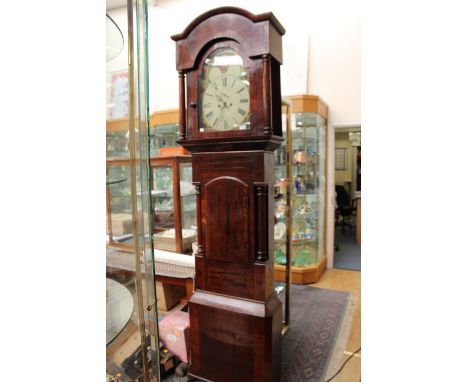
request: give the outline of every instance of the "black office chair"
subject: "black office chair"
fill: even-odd
[[[344,186],[337,185],[335,186],[336,194],[336,201],[337,205],[336,212],[336,225],[342,227],[342,233],[345,233],[345,227],[347,226],[353,228],[355,227],[350,221],[355,213],[356,209],[354,205],[354,201],[351,202],[349,195]]]

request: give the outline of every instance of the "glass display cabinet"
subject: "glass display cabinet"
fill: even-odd
[[[291,102],[282,97],[282,136],[284,139],[280,147],[274,152],[275,170],[275,178],[276,180],[274,188],[275,207],[274,216],[275,225],[274,233],[275,253],[274,251],[275,265],[279,263],[282,267],[282,274],[283,278],[275,283],[275,290],[282,302],[282,315],[283,321],[282,334],[285,335],[289,331],[290,315],[291,275],[291,259],[290,242],[288,232],[289,227],[288,223],[291,219],[289,212],[289,190],[287,186],[286,187],[290,169],[287,164],[287,135],[290,131],[291,115]]]
[[[108,120],[106,124],[107,192],[107,242],[111,247],[115,247],[125,251],[132,251],[132,229],[131,225],[132,219],[130,197],[130,166],[129,143],[128,118]],[[179,134],[178,121],[178,109],[171,109],[156,112],[151,115],[149,121],[149,152],[151,157],[170,156],[182,155],[188,153],[176,143]],[[167,208],[161,211],[156,218],[165,220],[165,216],[174,220],[174,208],[172,198],[166,198],[166,203],[160,204],[165,199],[161,196],[155,199],[153,194],[153,199],[158,207]],[[182,245],[175,246],[164,243],[167,238],[160,241],[158,236],[156,248],[164,249],[177,252],[184,252],[188,250]],[[191,230],[189,220],[182,215],[182,219],[188,222],[183,226]],[[184,166],[189,166],[191,172],[191,165],[184,164],[182,167],[185,174],[191,178]],[[160,229],[153,232],[163,236]],[[176,228],[175,220],[170,228]],[[190,199],[187,195],[182,203]],[[173,233],[170,231],[165,234]],[[196,222],[192,225],[196,226]]]
[[[183,148],[176,143],[179,136],[178,109],[172,109],[168,110],[164,110],[153,113],[150,117],[149,126],[149,143],[150,157],[157,157],[161,155],[176,154],[184,155],[188,154]],[[129,158],[128,144],[129,142],[128,123],[128,119],[115,119],[107,121],[106,134],[106,147],[107,159],[114,159]]]
[[[318,96],[305,95],[287,97],[291,102],[291,119],[290,130],[282,134],[286,138],[282,145],[275,153],[275,174],[276,178],[275,195],[275,278],[280,281],[285,281],[286,263],[286,246],[290,245],[291,263],[291,274],[293,283],[305,284],[317,282],[326,267],[326,171],[326,126],[328,107]]]
[[[128,1],[125,6],[107,8],[106,81],[106,181],[107,237],[106,260],[106,381],[160,381],[160,344],[158,332],[158,317],[154,270],[154,262],[151,232],[151,197],[149,183],[149,147],[147,143],[149,119],[148,111],[147,32],[147,0]],[[97,376],[86,379],[98,380]]]
[[[191,252],[192,243],[196,241],[196,199],[195,188],[192,184],[192,156],[179,156],[158,157],[150,159],[151,177],[151,192],[153,204],[153,227],[154,247],[163,250],[181,253]]]
[[[170,155],[189,155],[189,153],[180,146],[176,142],[179,137],[179,113],[178,109],[171,109],[156,112],[151,115],[150,120],[149,138],[150,140],[150,156],[154,157]]]
[[[128,146],[129,142],[128,123],[128,119],[120,119],[118,120],[108,120],[106,123],[106,159],[115,159],[130,158],[129,153]]]

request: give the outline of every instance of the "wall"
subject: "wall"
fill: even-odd
[[[348,136],[348,132],[336,132],[335,137],[335,148],[347,148],[346,157],[346,170],[335,170],[335,185],[344,185],[344,182],[352,182],[352,147],[349,141]]]
[[[228,5],[244,8],[253,13],[259,13],[272,11],[285,28],[284,42],[298,40],[298,46],[304,46],[304,51],[308,51],[305,68],[307,80],[303,92],[319,95],[329,106],[329,124],[360,124],[360,0],[313,0],[298,3],[302,6],[294,6],[295,2],[289,2],[282,0],[260,1],[250,0],[233,0]],[[196,17],[206,11],[226,4],[213,0],[159,0],[156,7],[150,6],[148,19],[149,55],[150,111],[178,108],[178,76],[175,66],[175,42],[170,39],[171,35],[180,33]],[[288,83],[292,79],[282,72],[282,82]],[[289,59],[285,55],[284,62]]]

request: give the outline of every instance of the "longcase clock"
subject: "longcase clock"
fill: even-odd
[[[282,142],[281,119],[280,69],[282,61],[282,35],[286,32],[272,13],[254,14],[239,8],[223,7],[204,13],[193,21],[182,33],[171,37],[176,43],[180,98],[180,144],[192,153],[193,165],[193,179],[197,192],[198,250],[196,257],[195,292],[189,302],[191,349],[189,374],[192,379],[217,382],[242,381],[256,382],[279,381],[281,370],[281,336],[282,322],[281,303],[274,291],[273,191],[274,177],[274,163],[273,152]]]

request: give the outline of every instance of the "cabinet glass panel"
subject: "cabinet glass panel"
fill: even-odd
[[[167,124],[161,125],[154,126],[150,128],[150,157],[156,157],[160,155],[160,148],[169,147],[175,147],[179,145],[176,142],[179,136],[179,129],[178,124]]]
[[[181,207],[181,218],[182,222],[183,238],[194,236],[196,233],[196,195],[195,188],[192,183],[192,163],[180,163],[180,185]]]
[[[116,131],[112,132],[106,132],[106,151],[107,159],[124,158],[129,158],[128,143],[128,131]]]
[[[106,97],[107,120],[106,128],[106,231],[108,244],[106,248],[106,381],[159,381],[159,349],[157,305],[155,295],[154,262],[151,235],[151,200],[149,182],[148,153],[148,102],[147,43],[147,3],[142,0],[128,1],[127,9],[106,9],[107,30]],[[89,376],[86,380],[99,380]]]
[[[288,204],[287,195],[288,182],[287,175],[287,149],[286,114],[282,113],[282,135],[284,139],[279,148],[274,152],[275,170],[275,224],[274,230],[275,248],[274,256],[276,264],[285,265],[287,260],[286,257],[286,239],[288,222],[287,221],[287,208]]]
[[[180,253],[185,253],[190,252],[192,245],[196,240],[196,200],[195,189],[192,183],[192,165],[190,156],[165,156],[157,158],[152,158],[151,163],[152,175],[153,179],[152,190],[154,217],[153,221],[154,247],[158,249]]]
[[[152,167],[153,186],[152,195],[153,199],[154,217],[153,225],[155,233],[175,228],[174,211],[173,173],[172,168],[173,167],[167,166]]]
[[[291,261],[293,266],[303,267],[317,264],[323,255],[324,245],[324,222],[325,168],[325,142],[324,119],[316,113],[294,113],[292,120],[292,140],[291,144],[292,164],[292,193],[291,198],[292,218],[291,231],[292,257]]]
[[[108,201],[108,212],[110,216],[110,220],[107,225],[107,238],[108,242],[124,244],[132,244],[132,209],[131,202],[130,171],[129,166],[121,165],[110,165],[108,168],[107,185]]]

